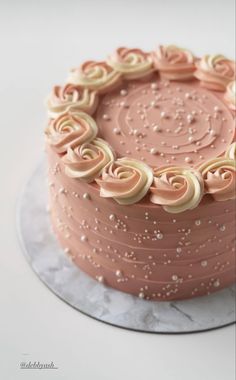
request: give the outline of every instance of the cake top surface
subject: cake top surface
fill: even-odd
[[[49,121],[45,132],[48,145],[58,153],[64,165],[66,176],[98,186],[101,196],[112,198],[120,204],[129,205],[145,199],[164,208],[167,212],[178,213],[197,207],[204,194],[210,194],[217,202],[235,198],[236,167],[235,118],[236,105],[235,62],[221,55],[206,55],[200,59],[187,50],[170,45],[160,47],[152,52],[144,52],[140,49],[119,48],[104,61],[87,61],[77,68],[72,69],[64,86],[55,86],[47,99]]]
[[[170,164],[195,166],[205,161],[222,155],[234,139],[234,117],[222,99],[222,95],[202,88],[197,80],[193,80],[189,83],[172,82],[160,79],[157,75],[153,75],[148,81],[128,81],[121,88],[106,95],[102,98],[95,117],[99,130],[100,136],[108,142],[114,149],[119,157],[132,157],[143,161],[154,167]]]

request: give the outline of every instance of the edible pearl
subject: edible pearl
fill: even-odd
[[[81,242],[86,242],[87,240],[87,236],[86,235],[82,235],[80,238]]]
[[[120,128],[114,128],[113,131],[116,135],[119,135],[121,132]]]
[[[102,116],[104,120],[109,120],[110,119],[108,115],[107,114],[103,114],[103,116]]]
[[[112,222],[113,221],[115,220],[115,215],[114,214],[110,214],[109,218]]]
[[[151,148],[150,151],[150,152],[152,155],[156,155],[158,152],[159,151],[155,148]]]
[[[201,225],[201,220],[196,220],[195,223],[196,227],[197,226]]]
[[[163,239],[163,234],[161,233],[158,233],[156,236],[158,237],[156,238],[160,240]]]
[[[117,277],[121,277],[122,273],[120,270],[116,270],[115,274],[116,274]]]
[[[185,157],[185,162],[187,163],[191,163],[192,161],[193,160],[189,157]]]
[[[178,276],[176,275],[172,275],[172,279],[173,281],[177,281],[178,280]]]
[[[142,292],[140,292],[138,296],[139,296],[139,298],[143,299],[144,297],[144,293]]]
[[[202,267],[206,267],[208,264],[206,260],[202,260],[204,261],[201,261],[201,265]]]
[[[98,282],[103,283],[104,281],[104,277],[102,276],[97,276],[96,278]]]
[[[122,96],[126,96],[128,92],[127,91],[126,89],[122,89],[120,92],[121,97]]]
[[[84,193],[83,195],[83,199],[88,200],[90,200],[91,199],[89,193]]]

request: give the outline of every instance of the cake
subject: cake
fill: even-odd
[[[235,283],[235,181],[236,175],[235,110],[235,62],[221,55],[207,55],[199,59],[187,50],[170,45],[159,47],[152,52],[145,53],[140,49],[119,48],[104,61],[88,61],[70,71],[64,85],[54,87],[46,101],[49,119],[45,130],[50,196],[50,212],[52,225],[60,244],[76,266],[100,283],[147,300],[167,301],[184,299],[207,295]]]

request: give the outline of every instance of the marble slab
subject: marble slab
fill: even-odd
[[[90,278],[76,267],[64,253],[58,244],[51,229],[47,207],[47,188],[46,165],[43,160],[28,181],[18,201],[17,212],[17,229],[22,249],[31,267],[47,287],[65,302],[81,312],[100,321],[127,329],[156,333],[184,333],[202,331],[222,327],[234,323],[236,319],[235,310],[236,303],[235,299],[236,291],[235,286],[217,292],[209,296],[196,298],[192,300],[169,302],[146,301],[130,295],[125,294],[107,287]]]

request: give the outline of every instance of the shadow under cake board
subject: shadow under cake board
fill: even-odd
[[[75,266],[60,247],[52,231],[49,214],[46,210],[47,206],[47,186],[46,165],[43,160],[37,167],[29,179],[17,203],[17,231],[21,247],[31,267],[43,283],[62,300],[85,315],[105,323],[122,328],[142,332],[172,334],[190,333],[207,331],[223,327],[235,323],[235,300],[236,290],[235,286],[219,291],[208,296],[196,298],[190,300],[165,302],[151,301],[146,301],[134,296],[107,287],[91,278]]]

